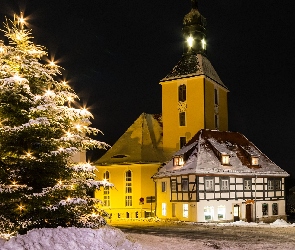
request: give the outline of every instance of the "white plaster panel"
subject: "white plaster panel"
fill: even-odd
[[[229,198],[229,193],[221,193],[221,198]]]

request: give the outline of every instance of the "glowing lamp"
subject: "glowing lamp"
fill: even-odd
[[[191,36],[190,35],[187,39],[188,46],[191,48],[193,46],[194,38]]]
[[[202,45],[202,49],[204,49],[205,51],[206,47],[206,42],[204,38],[201,40]]]

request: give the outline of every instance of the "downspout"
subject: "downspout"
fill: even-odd
[[[157,181],[155,181],[154,177],[153,180],[155,184],[155,210],[154,217],[156,217],[157,205]]]

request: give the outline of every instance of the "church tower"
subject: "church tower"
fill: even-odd
[[[224,131],[228,130],[228,119],[227,96],[228,90],[221,80],[208,59],[206,55],[206,20],[200,13],[198,9],[198,0],[192,0],[192,7],[190,12],[183,18],[183,27],[182,31],[184,40],[184,50],[181,59],[168,75],[160,81],[162,88],[162,108],[163,130],[163,147],[168,156],[178,150],[201,129],[214,129]]]

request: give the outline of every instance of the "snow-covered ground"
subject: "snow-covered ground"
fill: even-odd
[[[80,249],[95,250],[154,250],[168,249],[170,250],[211,249],[281,249],[288,250],[295,249],[295,224],[291,224],[282,220],[278,220],[272,224],[239,222],[231,223],[208,223],[204,224],[184,223],[158,223],[154,222],[150,223],[145,222],[138,224],[131,222],[120,222],[124,232],[111,226],[106,226],[100,229],[75,228],[35,229],[30,231],[25,235],[21,235],[12,238],[8,241],[0,238],[0,250],[76,250]]]

